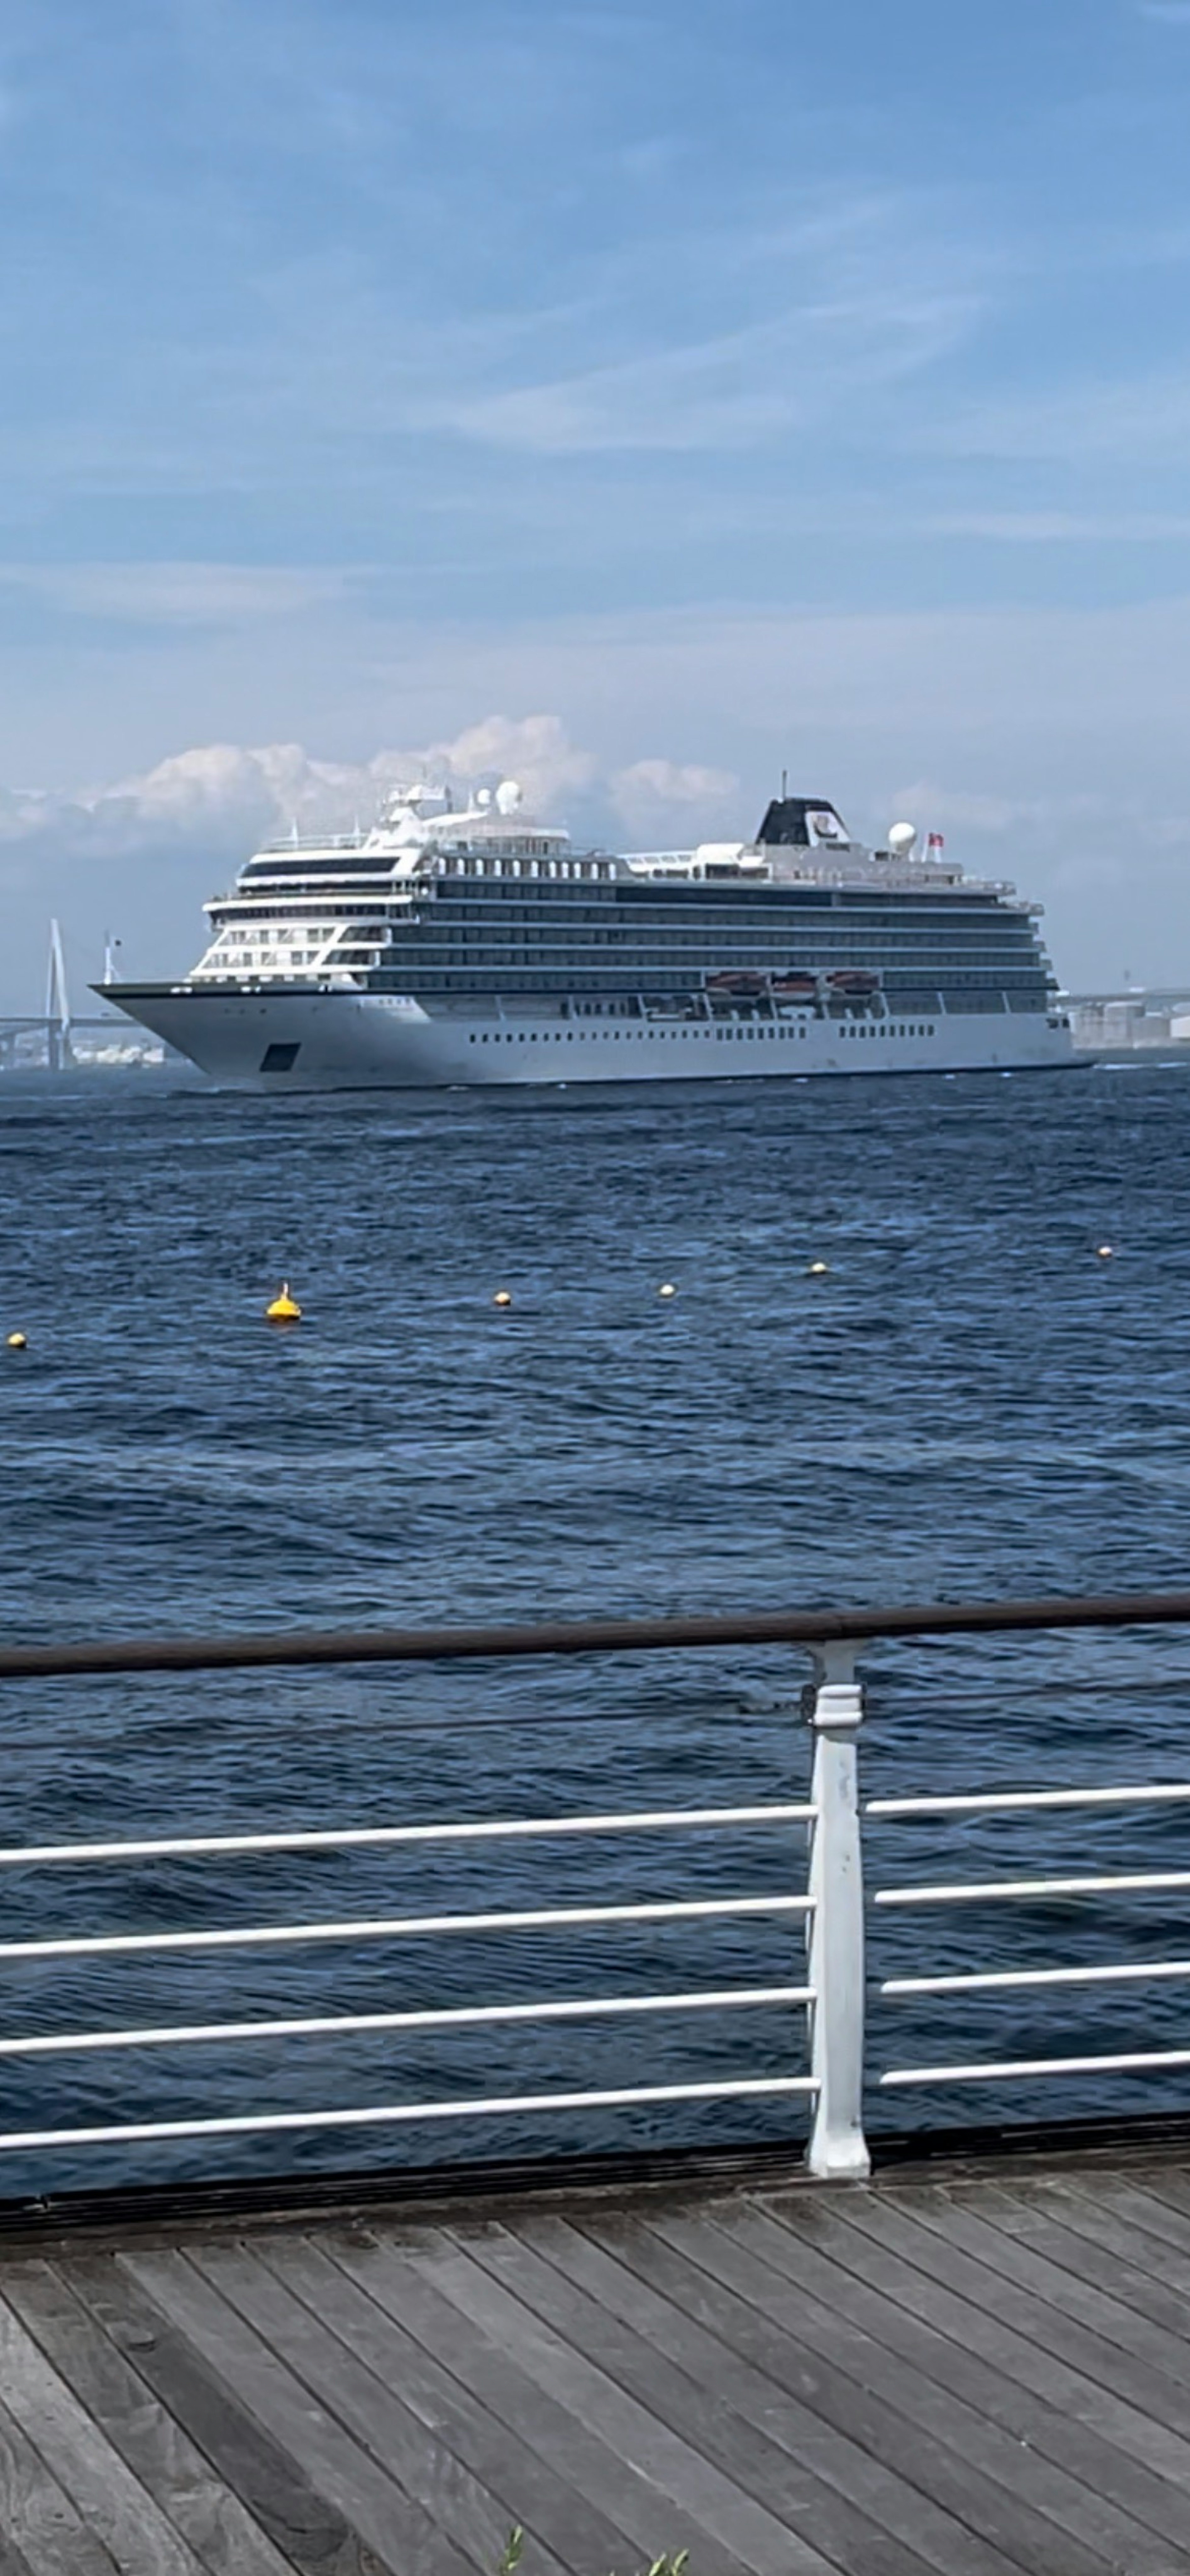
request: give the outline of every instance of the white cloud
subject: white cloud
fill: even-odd
[[[493,776],[516,775],[530,805],[553,811],[568,793],[589,790],[597,778],[595,757],[574,744],[556,715],[516,719],[494,715],[455,734],[405,750],[384,749],[362,763],[317,759],[297,743],[247,747],[224,743],[195,747],[118,781],[57,793],[40,789],[0,789],[0,845],[65,835],[82,855],[198,839],[221,846],[296,822],[318,826],[350,823],[356,815],[369,820],[387,788],[412,777],[442,778],[464,789]],[[662,778],[668,763],[642,764]]]
[[[642,759],[614,773],[608,785],[615,810],[631,828],[652,832],[666,816],[690,814],[696,837],[705,837],[706,825],[718,819],[722,808],[740,798],[740,782],[733,772],[691,763],[682,764],[663,759]]]
[[[598,765],[594,756],[573,743],[557,715],[536,715],[518,720],[494,715],[448,739],[431,744],[419,757],[431,774],[441,771],[465,784],[474,784],[493,772],[515,776],[523,787],[529,804],[552,809],[569,794],[587,790],[595,779]],[[389,764],[396,764],[398,755],[384,755]]]

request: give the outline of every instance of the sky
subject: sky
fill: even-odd
[[[0,64],[0,1009],[37,1008],[52,913],[79,993],[117,933],[126,973],[180,973],[204,944],[201,905],[267,830],[370,814],[385,783],[423,763],[465,785],[513,773],[552,820],[625,847],[751,834],[776,783],[833,801],[864,839],[902,817],[945,834],[948,854],[1042,898],[1055,968],[1070,987],[1190,982],[1190,0],[576,0],[94,0],[6,0]]]

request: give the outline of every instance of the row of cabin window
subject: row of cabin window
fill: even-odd
[[[804,1041],[807,1033],[806,1022],[780,1029],[776,1024],[758,1022],[734,1027],[717,1026],[715,1033],[718,1039],[794,1037]],[[469,1043],[517,1043],[542,1039],[573,1042],[576,1033],[573,1029],[538,1031],[501,1030],[470,1033]],[[909,1037],[932,1036],[936,1034],[935,1026],[924,1023],[840,1026],[833,1033],[845,1037],[863,1038],[878,1034]],[[662,1028],[652,1024],[635,1023],[635,1028],[645,1026],[652,1037],[683,1037],[706,1034],[708,1024],[704,1022],[677,1028]],[[629,1033],[620,1028],[578,1033],[595,1034],[617,1039]]]
[[[506,859],[446,854],[439,862],[441,870],[446,875],[482,878],[487,874],[495,878],[546,878],[554,880],[607,879],[615,875],[614,865],[609,862],[538,858]]]

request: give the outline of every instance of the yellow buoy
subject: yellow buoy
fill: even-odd
[[[494,1293],[493,1303],[497,1308],[506,1309],[512,1307],[513,1301],[511,1293],[504,1288]]]
[[[275,1323],[295,1323],[301,1320],[302,1310],[292,1295],[288,1280],[282,1286],[280,1293],[265,1309],[266,1320]]]
[[[819,1260],[811,1263],[808,1267],[807,1275],[814,1277],[829,1275],[829,1265],[823,1261]]]
[[[677,1295],[677,1286],[673,1283],[665,1283],[660,1286],[658,1293],[662,1299],[671,1299]]]
[[[13,1331],[6,1338],[6,1347],[14,1351],[24,1351],[28,1348],[27,1337],[23,1332]]]

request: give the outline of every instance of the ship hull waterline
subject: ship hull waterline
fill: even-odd
[[[1078,1064],[1068,1028],[1037,1013],[924,1014],[919,1018],[860,1015],[845,1021],[807,1013],[660,1019],[613,1016],[585,1019],[509,1007],[483,1015],[434,1011],[409,998],[351,991],[212,991],[201,987],[106,985],[102,995],[224,1087],[292,1093],[378,1088],[421,1089],[738,1078],[1058,1069]]]

